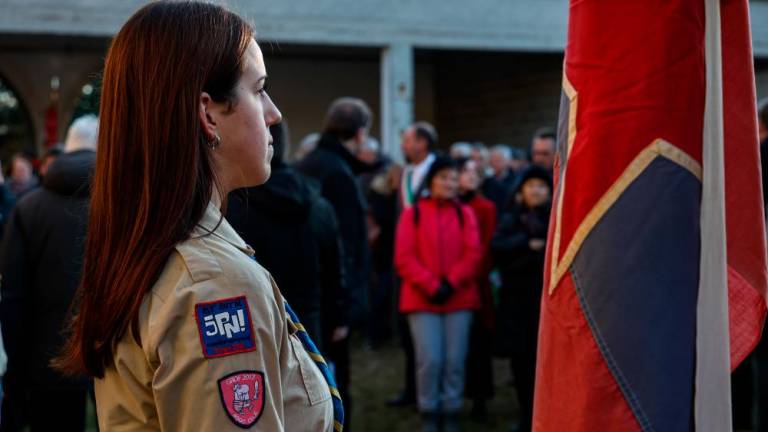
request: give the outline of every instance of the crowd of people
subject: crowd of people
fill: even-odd
[[[552,188],[551,176],[555,154],[555,134],[547,128],[536,132],[529,151],[501,144],[488,148],[480,143],[456,143],[442,153],[437,131],[427,122],[417,122],[404,130],[400,141],[405,164],[394,163],[368,134],[372,115],[365,101],[354,98],[340,98],[329,107],[322,132],[303,138],[290,167],[284,160],[283,125],[272,126],[275,150],[272,178],[263,186],[231,194],[228,218],[273,275],[285,296],[310,323],[307,327],[333,365],[349,423],[352,399],[349,394],[349,329],[359,330],[374,349],[397,332],[406,358],[403,392],[388,402],[391,406],[418,406],[425,430],[457,430],[457,418],[466,398],[472,399],[472,417],[484,420],[486,400],[493,395],[492,357],[509,356],[523,413],[517,430],[529,430],[531,420],[538,310]]]
[[[482,422],[486,416],[486,401],[494,396],[493,357],[509,358],[521,413],[512,429],[531,431],[539,313],[547,235],[552,200],[556,137],[552,129],[539,129],[528,144],[515,146],[460,142],[442,146],[437,130],[428,122],[416,122],[404,130],[400,139],[404,164],[395,163],[369,134],[373,118],[367,103],[349,96],[332,102],[320,132],[304,138],[290,157],[287,128],[280,123],[269,126],[274,151],[269,179],[265,184],[231,191],[224,206],[226,219],[253,252],[254,259],[266,268],[327,361],[344,404],[345,428],[349,432],[353,401],[350,395],[350,335],[357,331],[373,349],[397,335],[405,356],[403,390],[387,403],[393,407],[417,406],[424,431],[457,431],[465,400],[471,400],[471,417]],[[30,159],[20,154],[13,157],[7,181],[0,177],[0,223],[5,224],[0,259],[1,286],[0,321],[8,366],[3,376],[2,431],[21,430],[83,429],[86,395],[93,385],[86,379],[66,378],[49,366],[64,342],[62,330],[80,279],[91,182],[97,148],[98,120],[93,115],[74,120],[62,150],[49,151],[40,161],[36,174]],[[763,147],[768,148],[768,130],[761,124]],[[34,408],[44,406],[46,415],[37,414]]]
[[[425,430],[457,430],[456,417],[467,397],[473,400],[473,416],[481,420],[494,387],[491,360],[494,355],[511,356],[518,347],[527,354],[526,361],[512,362],[522,405],[530,420],[535,345],[537,277],[541,272],[555,147],[555,135],[546,130],[538,132],[531,145],[533,161],[528,161],[523,151],[501,144],[488,149],[482,144],[457,143],[443,154],[435,128],[427,122],[416,122],[402,133],[403,164],[394,163],[368,133],[373,120],[368,104],[357,98],[340,98],[330,106],[321,132],[305,138],[291,159],[284,124],[270,126],[273,148],[270,178],[264,185],[234,190],[226,200],[226,218],[254,252],[255,259],[267,269],[330,364],[346,409],[345,430],[350,430],[352,398],[349,393],[351,331],[359,332],[374,349],[399,334],[406,355],[405,391],[389,403],[393,406],[416,405],[422,414]],[[0,217],[5,226],[0,258],[1,281],[0,321],[8,364],[2,381],[4,392],[0,430],[43,430],[62,423],[81,430],[85,421],[85,399],[92,386],[87,379],[67,378],[49,366],[64,342],[63,330],[81,276],[90,187],[97,149],[98,119],[91,115],[74,120],[63,146],[47,151],[34,168],[32,159],[20,154],[13,158],[8,180],[0,184]],[[36,416],[32,408],[51,398],[61,401],[52,407],[56,415]],[[498,344],[492,336],[500,331],[523,343]]]

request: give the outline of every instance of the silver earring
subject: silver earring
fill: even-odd
[[[215,149],[220,146],[221,142],[221,139],[217,132],[214,133],[214,139],[210,140],[208,144],[211,149]]]

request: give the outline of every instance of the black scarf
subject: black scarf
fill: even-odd
[[[468,192],[460,193],[458,198],[462,203],[466,204],[470,202],[477,196],[477,192],[475,191],[466,191]]]

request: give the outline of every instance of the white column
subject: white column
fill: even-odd
[[[395,43],[384,48],[381,54],[381,139],[383,152],[399,162],[403,160],[400,146],[400,136],[403,130],[413,122],[414,67],[413,52],[413,47],[404,43]]]

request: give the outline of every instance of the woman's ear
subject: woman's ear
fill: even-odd
[[[202,92],[200,96],[199,109],[199,118],[203,132],[209,141],[214,140],[216,136],[216,131],[217,125],[208,110],[213,108],[213,100],[207,92]]]

